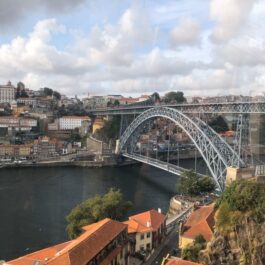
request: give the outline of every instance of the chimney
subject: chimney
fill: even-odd
[[[158,212],[161,213],[161,208],[158,208]]]
[[[151,223],[148,221],[147,220],[147,225],[146,225],[149,229],[151,227]]]

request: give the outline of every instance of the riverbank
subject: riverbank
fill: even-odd
[[[35,167],[39,168],[44,167],[84,167],[91,168],[112,167],[118,167],[136,164],[140,162],[129,160],[125,161],[121,163],[116,162],[118,161],[112,160],[114,161],[66,161],[68,162],[62,161],[45,161],[33,163],[24,163],[8,164],[0,165],[0,169],[3,168],[22,168]]]

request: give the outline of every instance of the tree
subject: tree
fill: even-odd
[[[151,95],[152,100],[155,102],[160,102],[161,100],[159,93],[155,92]]]
[[[78,129],[74,129],[76,130],[71,131],[70,138],[69,136],[69,140],[72,144],[73,142],[77,142],[81,141],[82,138],[81,137],[78,131]]]
[[[182,194],[187,195],[193,196],[194,195],[199,195],[202,193],[210,192],[214,191],[215,187],[215,184],[213,180],[209,176],[205,176],[201,177],[192,170],[187,170],[189,171],[185,171],[182,175],[182,177],[180,180],[177,184],[177,191]]]
[[[21,89],[20,97],[29,97],[26,91],[25,90],[24,88],[22,91]]]
[[[199,258],[199,254],[201,250],[203,250],[206,246],[206,241],[202,235],[199,235],[195,237],[194,242],[193,244],[189,244],[184,248],[183,248],[181,252],[181,256],[183,259],[192,261],[197,262]]]
[[[119,100],[115,99],[114,103],[112,104],[115,106],[119,106],[120,104]]]
[[[99,129],[95,132],[95,136],[96,138],[105,142],[107,142],[111,139],[118,139],[120,130],[120,117],[118,116],[113,116],[112,119],[108,120],[105,124],[103,128]]]
[[[125,216],[132,205],[130,201],[125,201],[121,192],[117,189],[111,188],[105,195],[101,196],[97,195],[83,202],[72,209],[70,213],[66,218],[68,224],[66,229],[70,238],[73,239],[79,236],[82,232],[82,227],[101,220],[105,218],[110,218],[114,220],[118,220],[121,221]]]
[[[45,86],[44,91],[45,96],[52,96],[53,94],[53,90],[47,87],[46,88]]]
[[[230,186],[226,188],[219,200],[217,201],[216,206],[218,208],[216,225],[220,231],[224,233],[228,232],[234,228],[245,216],[251,217],[255,222],[259,223],[265,219],[265,183],[261,182],[258,182],[242,180],[233,182]]]
[[[15,97],[16,99],[20,97],[28,97],[28,95],[24,96],[26,95],[21,95],[22,91],[26,92],[25,91],[25,87],[24,83],[20,82],[17,83],[17,88]]]
[[[61,98],[61,94],[59,92],[55,91],[53,91],[53,97],[57,99],[58,100],[62,99]]]
[[[210,126],[218,133],[223,132],[229,130],[228,124],[227,123],[223,117],[219,115],[220,116],[215,117],[212,121],[209,122],[209,126]]]
[[[186,98],[184,97],[184,93],[179,91],[177,92],[171,91],[173,92],[169,92],[165,94],[164,99],[165,103],[182,103],[186,102]]]

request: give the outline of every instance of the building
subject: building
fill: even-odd
[[[90,124],[91,120],[89,117],[85,116],[65,116],[60,118],[59,119],[59,129],[62,130],[72,130],[77,128],[81,128],[82,127],[82,123],[86,121],[86,122]]]
[[[7,84],[8,85],[0,85],[0,103],[10,103],[15,100],[15,87],[11,84],[10,80]]]
[[[12,145],[8,144],[6,145],[0,145],[0,157],[18,158],[22,158],[29,157],[32,155],[32,145]]]
[[[51,265],[119,265],[128,265],[128,243],[127,226],[119,222],[107,218],[99,222],[84,227],[84,233],[76,239],[54,246],[32,253],[14,260],[9,261],[3,265],[6,265]]]
[[[181,259],[179,258],[166,256],[168,257],[164,258],[161,265],[202,265],[202,264],[194,262]]]
[[[83,101],[84,108],[85,107],[89,109],[102,108],[106,108],[107,106],[108,98],[103,96],[92,96],[94,97],[85,98],[81,101]]]
[[[30,131],[33,127],[37,127],[37,120],[35,119],[30,118],[26,118],[11,116],[3,116],[1,117],[0,118],[0,128],[6,128],[10,130],[14,129],[16,131]]]
[[[162,241],[165,237],[166,230],[166,226],[165,222],[167,217],[159,211],[151,210],[129,217],[129,220],[124,222],[124,224],[128,225],[128,231],[130,239],[130,252],[133,253],[140,252],[144,252],[148,254],[154,249],[160,245]]]
[[[33,152],[34,156],[41,160],[49,159],[51,158],[58,157],[58,153],[56,151],[56,140],[51,140],[49,137],[45,136],[44,137],[40,137],[36,140],[34,141],[33,148]]]
[[[214,220],[214,216],[215,212],[214,205],[209,205],[207,206],[203,206],[199,207],[192,213],[184,224],[180,227],[179,242],[179,246],[180,248],[184,248],[189,244],[193,244],[194,240],[198,235],[202,235],[207,242],[211,240],[213,234],[215,221]]]
[[[126,97],[128,98],[124,97],[119,100],[121,106],[122,105],[127,105],[132,104],[140,101],[139,100],[138,98]]]

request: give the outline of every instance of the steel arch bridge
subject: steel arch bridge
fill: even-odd
[[[230,145],[223,140],[217,133],[206,124],[198,118],[191,118],[179,111],[178,110],[166,107],[156,107],[147,110],[134,119],[121,136],[118,149],[119,153],[125,156],[133,158],[128,152],[128,149],[133,149],[143,129],[150,120],[160,117],[170,120],[184,131],[191,139],[203,158],[219,190],[223,191],[225,186],[226,171],[228,166],[232,165],[235,163],[244,167],[244,163],[240,158],[236,152],[232,149]],[[144,162],[152,165],[152,159],[147,162]]]

